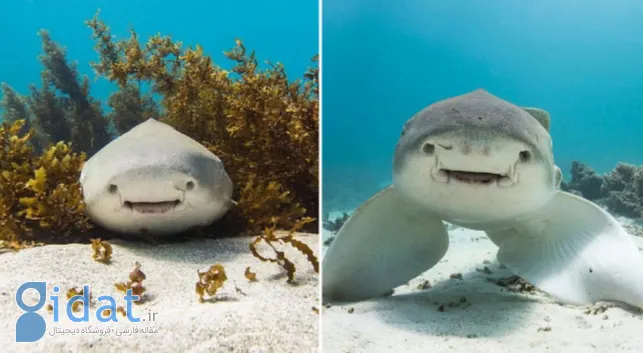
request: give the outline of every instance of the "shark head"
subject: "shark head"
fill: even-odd
[[[222,217],[230,207],[233,184],[220,159],[200,144],[163,123],[150,119],[140,124],[107,145],[85,163],[80,177],[87,213],[93,221],[104,227],[120,233],[137,233],[144,231],[153,234],[166,234],[175,233],[196,226],[204,226]]]
[[[532,108],[522,108],[479,89],[469,93],[437,102],[423,109],[406,123],[396,148],[393,164],[393,184],[398,193],[406,199],[441,216],[444,220],[473,228],[499,223],[526,216],[547,204],[554,196],[561,177],[560,171],[554,164],[551,138],[549,134],[549,115],[544,111]]]

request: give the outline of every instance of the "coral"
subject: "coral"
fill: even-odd
[[[344,224],[350,217],[349,213],[344,212],[341,216],[339,216],[332,220],[330,219],[328,214],[325,214],[323,220],[323,228],[333,233],[337,233],[341,229]],[[326,246],[330,246],[335,239],[335,235],[333,235],[324,240],[323,245]]]
[[[611,191],[625,191],[628,185],[632,184],[634,176],[638,168],[634,165],[619,162],[615,168],[615,169],[604,175],[603,180],[603,188],[604,192]]]
[[[641,168],[631,164],[622,163],[618,163],[615,169],[603,176],[603,187],[602,185],[603,202],[608,208],[615,213],[628,217],[637,218],[643,216],[643,199],[640,194],[638,186],[643,182]]]
[[[609,210],[617,214],[633,218],[637,218],[641,217],[641,199],[636,194],[629,190],[623,191],[609,191],[606,197],[601,200],[604,205],[608,207]]]
[[[638,168],[634,174],[632,182],[633,188],[633,190],[639,198],[643,199],[643,167],[639,168]]]
[[[584,197],[590,200],[595,200],[601,197],[602,193],[601,188],[603,184],[603,178],[590,168],[579,162],[573,160],[571,170],[572,178],[570,182],[566,184],[566,188],[573,190],[578,190],[582,195]]]
[[[332,220],[330,220],[328,215],[325,215],[325,219],[323,221],[323,228],[332,232],[338,232],[346,221],[347,221],[350,216],[348,213],[344,212],[342,215]]]
[[[231,51],[224,53],[235,64],[230,72],[213,63],[200,46],[184,49],[181,43],[159,35],[151,37],[146,44],[141,44],[138,35],[132,29],[129,39],[114,41],[109,28],[97,16],[86,23],[93,31],[100,60],[92,65],[97,73],[118,84],[122,90],[129,90],[132,84],[147,84],[152,93],[158,95],[163,109],[161,120],[205,145],[223,160],[227,171],[237,186],[234,196],[240,206],[232,210],[245,226],[247,233],[257,233],[275,223],[281,228],[290,228],[302,217],[315,217],[318,209],[318,129],[319,125],[318,70],[314,67],[304,74],[304,78],[290,82],[282,65],[268,63],[268,69],[260,69],[254,53],[248,53],[240,40]],[[131,116],[126,117],[114,116],[115,125],[129,126],[140,121]],[[316,224],[309,224],[310,229],[316,229]]]
[[[4,122],[0,130],[0,241],[22,241],[49,238],[49,241],[69,241],[92,228],[85,213],[78,177],[86,155],[71,152],[69,145],[61,142],[48,148],[42,155],[36,155],[28,142],[33,133],[33,129],[21,135],[25,120],[19,120],[11,124]]]
[[[315,272],[319,273],[319,265],[318,260],[311,249],[305,244],[294,238],[294,234],[302,228],[305,224],[313,221],[313,218],[304,218],[295,224],[287,235],[279,237],[276,233],[276,226],[266,228],[263,234],[256,237],[254,241],[249,246],[252,253],[255,257],[264,262],[270,262],[279,264],[286,271],[288,278],[288,282],[293,282],[296,268],[293,262],[288,259],[283,251],[279,251],[274,243],[288,244],[304,254],[313,267]],[[275,258],[261,256],[255,246],[262,241],[266,243],[275,253]]]
[[[561,184],[561,189],[578,194],[588,199],[596,202],[605,206],[613,213],[624,216],[634,218],[639,218],[643,217],[643,168],[630,164],[619,162],[615,168],[611,171],[602,176],[599,175],[590,168],[579,162],[574,161],[572,165],[572,180],[563,187]]]
[[[217,292],[223,285],[227,278],[224,267],[220,264],[216,264],[211,266],[208,270],[203,272],[197,271],[199,279],[195,286],[195,290],[199,298],[199,302],[203,303],[206,301],[205,294],[209,295],[211,300],[213,299]]]

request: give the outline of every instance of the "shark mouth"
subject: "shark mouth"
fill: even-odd
[[[462,183],[473,185],[497,185],[501,187],[508,187],[518,183],[516,170],[512,167],[506,174],[502,174],[485,172],[478,172],[444,169],[440,169],[435,172],[431,173],[431,177],[437,182],[449,184],[453,180]]]
[[[485,184],[489,184],[497,181],[504,176],[500,174],[477,172],[457,171],[451,170],[443,170],[450,178],[454,178],[458,180],[463,182]]]
[[[135,202],[125,201],[124,206],[134,212],[145,214],[162,214],[174,210],[175,207],[182,203],[178,199],[173,201],[157,202]]]

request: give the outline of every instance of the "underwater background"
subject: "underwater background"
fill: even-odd
[[[90,76],[91,96],[105,101],[117,86],[104,79],[95,80],[96,75],[91,71],[90,62],[98,60],[91,29],[86,26],[84,22],[91,19],[100,8],[100,18],[106,22],[118,40],[129,37],[129,30],[133,27],[144,43],[151,36],[156,34],[171,35],[174,40],[183,42],[186,47],[203,46],[205,54],[211,56],[215,64],[228,69],[234,64],[222,54],[235,46],[235,39],[240,39],[249,50],[256,50],[260,63],[266,60],[282,63],[291,77],[299,77],[310,65],[310,57],[318,51],[318,21],[319,5],[316,0],[295,1],[279,0],[270,1],[248,0],[242,2],[228,1],[201,1],[99,0],[86,1],[76,0],[47,1],[43,0],[18,0],[14,1],[0,1],[0,45],[4,48],[0,60],[0,82],[5,82],[21,94],[29,94],[29,84],[41,84],[40,73],[43,68],[37,57],[43,53],[41,39],[36,33],[42,29],[47,30],[54,41],[66,48],[67,60],[78,62],[78,72]],[[106,113],[110,109],[104,105]]]
[[[601,174],[615,168],[619,161],[639,165],[643,162],[643,64],[643,2],[634,0],[598,1],[568,0],[514,1],[492,0],[485,1],[355,0],[324,0],[322,12],[323,99],[322,104],[323,123],[322,127],[323,207],[325,212],[351,210],[390,182],[393,152],[404,122],[426,106],[439,100],[481,88],[515,104],[543,108],[551,114],[555,160],[570,181],[572,161],[580,161]],[[633,202],[640,202],[640,195],[634,195]]]

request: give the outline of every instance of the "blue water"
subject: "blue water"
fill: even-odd
[[[241,39],[248,50],[256,50],[258,61],[268,60],[283,63],[289,76],[294,79],[300,77],[310,65],[310,58],[319,52],[318,36],[318,2],[314,0],[291,1],[283,0],[206,1],[120,0],[62,0],[56,1],[34,0],[1,0],[0,5],[0,82],[6,82],[20,93],[27,94],[29,84],[40,84],[40,72],[42,67],[37,57],[42,53],[40,37],[36,33],[41,29],[47,29],[55,41],[67,48],[67,56],[70,61],[77,61],[80,72],[94,78],[89,62],[98,60],[90,30],[83,22],[93,17],[97,9],[101,9],[100,17],[118,38],[128,37],[130,27],[135,29],[142,41],[155,34],[170,35],[177,41],[182,41],[186,47],[200,44],[206,54],[211,55],[216,64],[226,68],[231,67],[231,62],[222,54],[235,46],[235,38]],[[93,82],[91,95],[104,101],[116,87],[102,79]]]
[[[588,0],[441,1],[325,0],[323,6],[323,197],[325,209],[353,208],[390,179],[393,151],[403,123],[415,113],[435,101],[483,87],[499,97],[520,105],[540,107],[550,112],[552,119],[552,135],[556,162],[567,174],[573,160],[583,161],[600,172],[609,171],[619,161],[643,164],[643,2],[635,0],[596,1]]]

